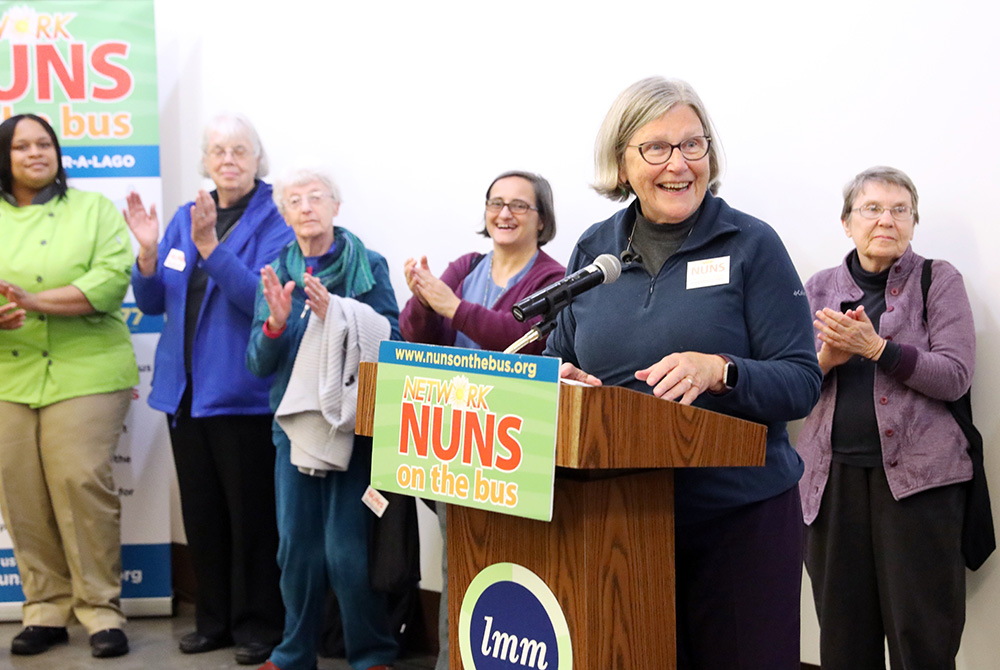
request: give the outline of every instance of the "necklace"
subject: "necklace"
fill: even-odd
[[[486,286],[484,293],[482,305],[488,309],[491,309],[493,304],[495,303],[506,290],[506,286],[502,287],[496,287],[500,290],[491,300],[490,297],[493,287],[497,286],[493,279],[494,260],[495,256],[493,252],[490,253],[490,263]]]

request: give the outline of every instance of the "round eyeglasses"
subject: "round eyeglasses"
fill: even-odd
[[[914,214],[912,207],[905,205],[899,205],[891,207],[885,207],[876,203],[870,203],[851,210],[853,212],[857,212],[864,218],[870,220],[876,220],[880,218],[885,211],[889,211],[893,220],[900,222],[908,221],[912,219]]]
[[[309,206],[313,208],[317,206],[327,198],[330,194],[319,192],[312,192],[303,197],[298,195],[294,195],[287,199],[283,200],[284,207],[291,211],[295,211],[301,208],[304,202],[308,201]]]
[[[495,198],[485,201],[486,209],[492,212],[500,212],[506,205],[512,214],[523,214],[531,210],[537,210],[537,208],[521,200],[514,200],[507,202],[499,198]]]
[[[711,138],[707,136],[695,136],[685,139],[679,145],[660,140],[655,140],[642,143],[638,145],[625,145],[628,147],[637,148],[642,158],[651,165],[660,165],[668,162],[676,148],[686,160],[694,161],[702,159],[709,153]]]
[[[230,147],[226,147],[219,145],[213,145],[205,152],[213,158],[218,159],[224,158],[227,154],[231,154],[234,159],[241,160],[250,155],[252,151],[251,148],[244,145],[237,145]]]

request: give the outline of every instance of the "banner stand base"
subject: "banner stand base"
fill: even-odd
[[[123,599],[122,608],[127,617],[136,617],[173,616],[173,599],[169,597],[151,597],[149,598],[139,598]],[[0,602],[0,622],[19,622],[22,618],[22,602]]]

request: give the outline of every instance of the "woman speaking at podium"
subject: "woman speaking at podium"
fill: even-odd
[[[805,416],[818,398],[821,376],[813,345],[808,303],[796,272],[777,234],[766,223],[736,210],[715,195],[720,179],[720,145],[702,101],[687,83],[655,77],[634,83],[615,100],[602,126],[596,144],[596,191],[619,202],[636,196],[629,206],[587,230],[577,243],[567,270],[577,271],[604,253],[614,253],[624,261],[620,278],[581,295],[561,313],[544,352],[563,359],[561,376],[595,384],[618,385],[768,425],[765,467],[680,469],[675,472],[675,544],[678,668],[798,669],[802,526],[797,485],[804,467],[788,440],[785,422]]]

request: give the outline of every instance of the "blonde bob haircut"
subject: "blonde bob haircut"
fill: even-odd
[[[721,183],[722,155],[721,144],[710,118],[699,96],[689,84],[679,79],[668,79],[657,76],[638,81],[623,91],[613,103],[602,124],[595,143],[595,181],[592,186],[598,193],[612,200],[621,201],[627,200],[635,192],[628,183],[620,181],[619,176],[628,142],[640,128],[664,115],[676,105],[685,103],[693,110],[701,122],[705,135],[711,138],[709,153],[709,190],[713,195],[717,193]]]

